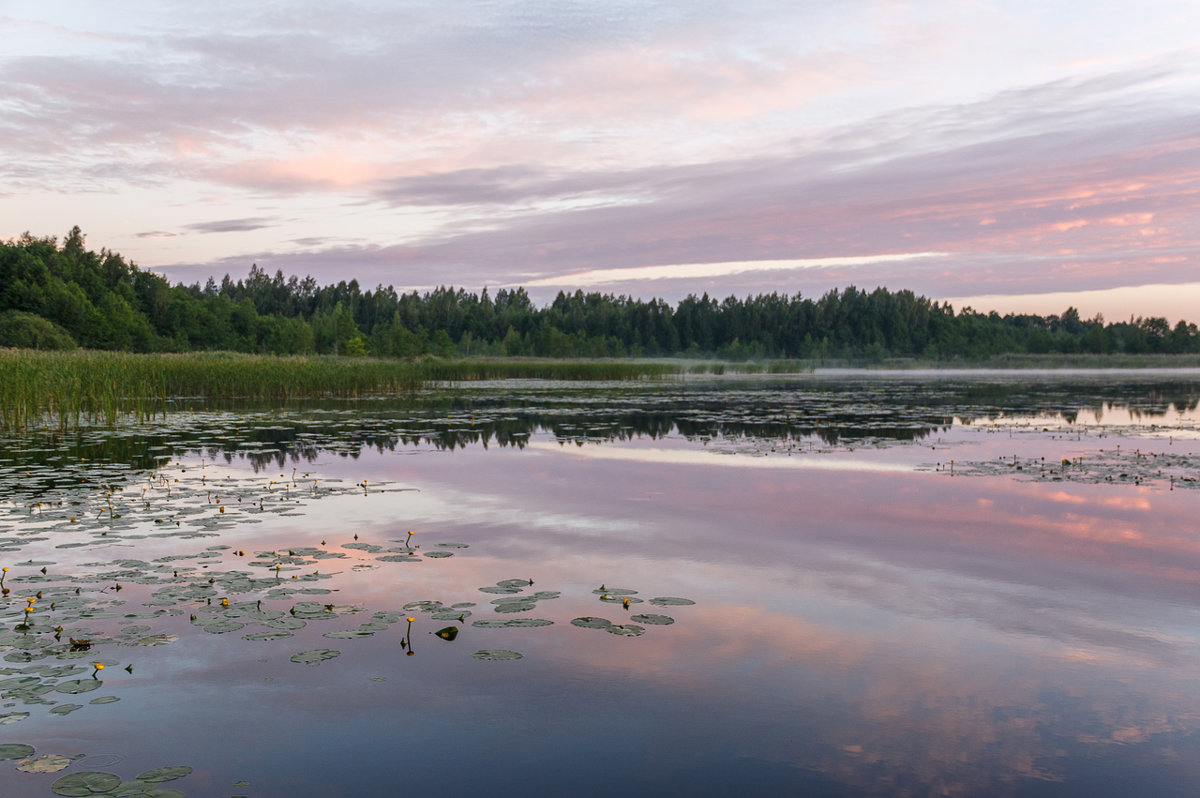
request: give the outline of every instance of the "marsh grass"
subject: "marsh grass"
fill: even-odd
[[[627,380],[678,373],[679,368],[664,363],[604,361],[408,361],[367,358],[257,356],[231,353],[137,354],[80,350],[68,352],[0,349],[0,429],[21,429],[38,424],[72,428],[83,423],[115,423],[122,415],[144,420],[166,411],[169,401],[181,398],[208,400],[280,400],[329,397],[353,397],[410,391],[432,383],[512,378],[534,378],[572,380]]]

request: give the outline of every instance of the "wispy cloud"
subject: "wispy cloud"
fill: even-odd
[[[463,15],[434,4],[329,8],[313,2],[261,8],[175,2],[125,6],[99,21],[25,12],[17,22],[38,37],[0,58],[1,219],[40,214],[13,227],[63,229],[73,222],[167,272],[244,271],[253,260],[324,278],[353,272],[363,283],[601,285],[612,290],[686,292],[691,289],[725,292],[824,290],[837,284],[887,285],[947,296],[1090,289],[1192,280],[1200,191],[1200,78],[1188,31],[1200,13],[1167,3],[1067,17],[1049,5],[928,3],[918,12],[866,1],[827,7],[759,2],[536,4],[500,0]],[[113,196],[124,197],[137,224],[124,227],[107,212]],[[880,254],[947,252],[941,259],[855,261]],[[749,269],[737,264],[814,261],[819,267]],[[145,230],[179,230],[172,239],[138,237]],[[178,201],[147,203],[153,191]]]
[[[260,217],[252,218],[230,219],[193,223],[186,226],[188,230],[201,233],[220,233],[243,232],[258,230],[274,225],[274,220]]]

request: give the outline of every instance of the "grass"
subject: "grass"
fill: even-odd
[[[445,360],[433,358],[411,361],[323,356],[307,357],[279,357],[224,353],[159,354],[145,355],[83,350],[54,352],[0,348],[0,429],[16,430],[45,424],[65,429],[85,423],[113,423],[126,414],[142,420],[166,411],[169,402],[176,399],[284,401],[294,399],[345,398],[411,391],[427,385],[495,379],[628,380],[683,374],[767,373],[778,374],[808,371],[820,367],[852,366],[891,369],[932,368],[1016,368],[1039,369],[1092,368],[1200,367],[1200,355],[1008,355],[982,360],[936,360],[888,359],[873,362],[793,360],[742,362],[667,360],[576,360],[504,359]]]
[[[678,367],[661,363],[578,361],[447,361],[431,359],[416,362],[365,358],[259,356],[225,353],[159,354],[144,355],[95,351],[49,352],[0,348],[0,429],[18,429],[45,424],[66,428],[85,423],[113,423],[124,414],[143,419],[164,412],[169,401],[177,398],[263,400],[356,396],[409,391],[432,383],[511,378],[537,378],[571,380],[624,380],[678,373]]]

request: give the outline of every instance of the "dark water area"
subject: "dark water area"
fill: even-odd
[[[411,397],[273,407],[182,409],[152,423],[0,440],[0,564],[7,568],[0,610],[0,796],[48,795],[71,774],[107,773],[127,786],[91,794],[156,789],[192,796],[521,795],[817,795],[1184,796],[1200,792],[1200,373],[836,375],[583,385],[519,381],[450,386]]]

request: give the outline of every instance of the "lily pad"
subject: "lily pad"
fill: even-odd
[[[98,689],[102,686],[103,682],[98,679],[76,679],[72,680],[66,680],[57,684],[54,689],[58,692],[66,694],[78,694],[92,691]]]
[[[115,774],[100,772],[81,772],[67,775],[55,781],[51,786],[51,790],[57,795],[77,797],[101,794],[109,792],[121,784],[121,778]]]
[[[349,630],[342,630],[325,633],[323,637],[334,639],[351,639],[365,637],[369,637],[374,635],[374,631],[361,629],[351,629]]]
[[[521,659],[523,655],[514,651],[508,650],[481,650],[474,653],[474,658],[482,660],[512,660]]]
[[[502,620],[482,620],[474,621],[472,625],[479,628],[528,628],[552,625],[553,621],[543,619],[527,618],[518,618],[520,619]]]
[[[171,766],[167,767],[162,767],[147,771],[135,777],[140,781],[155,783],[159,783],[178,779],[188,775],[193,772],[193,768],[189,766]]]
[[[261,632],[244,635],[243,639],[255,641],[271,641],[295,636],[289,631],[279,630],[277,631]]]
[[[444,640],[448,641],[452,641],[457,638],[459,631],[459,627],[449,626],[435,632],[435,635]]]
[[[639,624],[654,625],[670,625],[676,622],[669,616],[657,614],[639,614],[631,616],[630,620]]]
[[[15,744],[0,744],[0,760],[7,760],[27,758],[32,755],[35,751],[34,747],[26,744]]]
[[[685,598],[673,597],[657,597],[649,600],[649,603],[659,606],[684,606],[695,605],[694,601]]]
[[[26,758],[16,766],[18,771],[36,773],[49,773],[58,772],[70,766],[74,760],[72,758],[56,754],[46,754],[41,756]]]
[[[55,706],[50,710],[50,714],[61,716],[64,716],[79,709],[83,709],[83,705],[73,704],[60,704]]]
[[[592,616],[586,616],[577,618],[571,620],[570,624],[583,628],[602,629],[606,629],[612,626],[612,622],[606,619]]]
[[[645,632],[645,628],[634,624],[627,624],[623,625],[613,624],[606,628],[607,632],[620,636],[633,637],[642,636]]]
[[[292,656],[290,660],[296,663],[314,666],[323,661],[331,659],[340,656],[341,651],[326,649],[318,649],[300,652]]]

